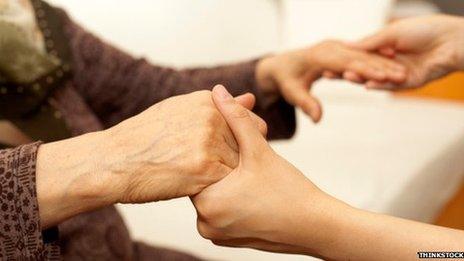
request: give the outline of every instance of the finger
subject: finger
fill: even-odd
[[[392,59],[387,59],[383,57],[371,54],[365,54],[369,56],[369,59],[366,59],[369,63],[371,66],[375,67],[376,70],[383,70],[386,74],[386,78],[393,81],[397,82],[401,82],[405,80],[406,76],[406,67],[402,64]]]
[[[268,130],[267,123],[260,117],[254,113],[250,111],[249,110],[249,114],[252,120],[257,128],[264,138],[266,138]]]
[[[368,51],[376,51],[382,48],[387,47],[394,47],[395,45],[395,38],[390,35],[390,31],[388,29],[384,29],[384,30],[363,39],[362,40],[352,44],[353,47],[361,49]]]
[[[311,96],[309,92],[301,82],[293,80],[288,80],[283,84],[282,89],[282,94],[287,101],[295,106],[299,107],[315,122],[319,122],[322,116],[322,108],[319,101],[315,97]]]
[[[366,82],[366,88],[369,89],[386,90],[393,90],[398,88],[399,86],[393,83],[389,82],[381,82],[373,81],[370,81]]]
[[[248,111],[249,114],[253,122],[258,129],[261,134],[265,139],[267,136],[268,128],[266,122],[260,117],[254,113],[250,111]],[[239,148],[237,143],[232,132],[227,131],[225,134],[224,133],[221,135],[226,135],[224,137],[227,147],[238,153],[239,152]],[[225,122],[226,128],[229,128]],[[237,97],[235,97],[236,102],[237,101]],[[224,149],[224,151],[228,151],[226,150]]]
[[[358,74],[354,72],[350,71],[347,71],[343,73],[343,77],[345,80],[360,84],[365,82],[365,79]]]
[[[214,146],[213,150],[214,154],[212,154],[217,156],[219,161],[223,163],[227,166],[231,168],[235,168],[238,166],[239,160],[239,149],[237,144],[233,135],[229,133],[230,134],[224,137],[225,141],[219,137],[218,137],[217,141],[214,145]]]
[[[358,74],[367,79],[371,79],[379,81],[383,81],[385,80],[387,76],[385,72],[378,67],[377,64],[373,63],[365,62],[362,60],[355,60],[348,65],[347,70],[354,72]]]
[[[406,69],[404,65],[395,60],[379,55],[358,50],[349,50],[350,57],[348,58],[352,61],[342,70],[346,71],[347,69],[357,74],[363,78],[368,80],[383,81],[388,81],[401,82],[405,80],[406,76]],[[393,48],[381,48],[387,52],[392,52]]]
[[[396,54],[396,52],[394,48],[390,47],[383,47],[382,49],[381,47],[378,51],[380,54],[389,58],[394,58]]]
[[[267,133],[267,125],[265,121],[250,110],[254,108],[256,100],[254,95],[250,93],[246,93],[246,94],[241,95],[234,98],[237,102],[247,109],[249,110],[249,112],[250,116],[260,132],[263,136],[264,137],[266,137]]]
[[[341,78],[339,74],[335,72],[331,71],[324,71],[322,75],[324,77],[330,79],[339,79]]]
[[[246,93],[235,97],[235,100],[244,107],[249,110],[253,110],[253,109],[255,105],[256,99],[254,95],[250,93]]]
[[[406,77],[406,70],[404,66],[388,59],[378,56],[370,54],[357,54],[357,58],[348,66],[348,70],[353,72],[365,79],[379,81],[388,81],[401,82],[405,81]]]
[[[223,116],[232,131],[239,146],[239,151],[246,154],[254,151],[256,147],[267,143],[253,121],[247,109],[246,109],[235,101],[228,91],[222,85],[218,85],[213,88],[213,100],[216,106]]]

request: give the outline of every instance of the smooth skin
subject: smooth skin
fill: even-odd
[[[417,260],[417,251],[462,251],[464,244],[464,232],[369,212],[354,208],[324,193],[292,165],[273,151],[253,122],[246,109],[235,101],[223,86],[216,86],[213,90],[213,98],[214,102],[230,127],[238,144],[240,154],[238,166],[225,178],[205,189],[192,199],[198,213],[198,229],[200,234],[217,245],[233,247],[244,247],[276,252],[310,255],[330,260]]]
[[[344,73],[344,78],[351,81],[358,82],[366,82],[366,86],[371,89],[384,89],[391,90],[420,87],[426,83],[447,75],[452,72],[464,70],[464,18],[454,16],[442,15],[433,15],[400,20],[391,24],[373,35],[350,45],[357,49],[380,54],[404,66],[407,70],[406,78],[404,82],[397,83],[385,81],[369,80],[356,72],[348,71]]]

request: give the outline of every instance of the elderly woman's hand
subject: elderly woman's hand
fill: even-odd
[[[339,41],[325,41],[309,48],[288,52],[266,58],[260,61],[257,67],[256,76],[259,85],[263,93],[268,94],[271,99],[281,95],[291,104],[300,108],[316,122],[319,121],[322,115],[322,110],[318,100],[309,93],[312,83],[316,80],[320,78],[324,71],[330,71],[335,74],[342,74],[348,72],[353,72],[367,79],[379,81],[398,82],[404,81],[405,73],[404,67],[395,62],[380,56],[351,48]]]
[[[122,188],[117,202],[130,203],[163,200],[185,196],[193,196],[209,185],[218,181],[227,175],[238,163],[237,144],[226,122],[213,104],[210,91],[200,91],[191,94],[173,97],[159,103],[137,116],[122,123],[107,131],[108,142],[106,148],[113,155],[104,161],[105,169],[109,170]],[[257,121],[265,130],[265,122],[256,116]]]
[[[39,150],[38,159],[37,188],[41,219],[45,228],[77,213],[115,203],[139,203],[170,199],[185,196],[193,196],[206,187],[224,178],[238,163],[238,149],[234,137],[225,121],[214,105],[209,91],[201,91],[185,95],[173,97],[153,106],[140,114],[121,123],[103,132],[94,133],[63,141],[42,145]],[[254,104],[254,96],[247,94],[235,98],[242,104],[251,109]],[[263,133],[266,133],[266,125],[262,119],[249,112]]]

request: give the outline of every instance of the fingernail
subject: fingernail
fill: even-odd
[[[220,99],[225,100],[233,99],[232,95],[231,95],[223,85],[216,85],[214,88],[215,92],[217,92],[219,96]]]

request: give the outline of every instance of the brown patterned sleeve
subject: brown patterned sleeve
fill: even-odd
[[[66,35],[69,39],[73,58],[74,86],[85,99],[107,128],[144,110],[150,106],[166,98],[199,90],[210,89],[217,84],[223,84],[235,95],[251,92],[256,96],[258,101],[255,112],[268,122],[268,137],[273,139],[291,137],[295,130],[295,115],[293,107],[281,99],[271,104],[264,104],[263,97],[260,93],[255,80],[255,74],[256,60],[248,62],[216,67],[181,70],[149,64],[145,59],[135,59],[129,55],[103,42],[74,23],[63,13],[63,21]]]
[[[52,242],[45,243],[40,226],[39,213],[36,191],[35,173],[37,152],[40,142],[30,144],[11,149],[0,150],[0,255],[0,260],[59,260],[59,248]]]

